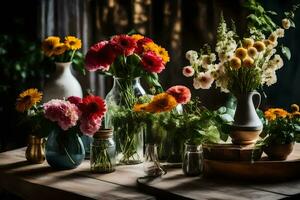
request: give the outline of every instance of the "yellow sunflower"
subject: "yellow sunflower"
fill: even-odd
[[[81,48],[82,46],[81,40],[73,36],[67,36],[66,38],[65,36],[65,40],[64,42],[68,49],[71,50],[77,50]]]
[[[170,57],[169,56],[168,51],[166,51],[166,49],[162,47],[158,46],[158,54],[162,59],[164,62],[165,63],[169,62],[170,61]]]
[[[144,36],[139,34],[134,34],[130,36],[132,37],[131,38],[135,40],[136,41],[137,41],[144,38]]]
[[[175,98],[173,96],[166,93],[160,93],[162,94],[155,95],[149,104],[144,108],[145,110],[146,111],[154,113],[165,112],[170,111],[176,107],[177,106],[177,102]]]
[[[133,111],[137,112],[146,111],[146,109],[148,105],[148,103],[143,103],[145,104],[135,104],[133,108]]]
[[[40,102],[42,98],[42,93],[37,90],[38,89],[32,88],[31,88],[19,94],[19,97],[17,98],[16,109],[17,111],[22,112],[23,112],[29,109],[33,106]]]
[[[60,55],[64,53],[68,48],[64,43],[61,43],[57,44],[54,48],[54,53],[52,54],[56,55]]]
[[[56,45],[57,46],[60,42],[60,38],[58,37],[52,36],[50,36],[46,38],[42,43],[42,49],[45,55],[49,57],[52,57],[50,56],[54,55],[55,50],[54,50]]]

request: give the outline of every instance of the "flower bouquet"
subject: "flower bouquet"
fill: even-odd
[[[190,89],[184,86],[178,85],[170,88],[165,92],[156,95],[151,98],[143,99],[143,103],[139,103],[135,104],[133,110],[138,113],[141,118],[141,122],[146,125],[146,143],[151,144],[158,144],[158,153],[160,161],[177,162],[181,159],[172,159],[175,157],[181,157],[180,148],[184,142],[177,133],[173,131],[176,126],[176,123],[168,124],[171,127],[166,127],[167,125],[161,122],[168,119],[172,115],[180,115],[176,110],[177,105],[181,104],[185,104],[189,102],[191,97]]]
[[[77,96],[82,97],[82,90],[80,85],[76,78],[72,74],[70,69],[71,63],[75,69],[85,75],[85,72],[83,62],[83,57],[82,53],[78,51],[82,45],[81,40],[73,36],[66,36],[63,42],[59,37],[53,36],[48,36],[42,43],[42,48],[44,55],[48,58],[48,62],[55,63],[56,72],[51,75],[50,80],[46,83],[44,91],[44,101],[48,101],[52,99],[60,99],[65,98],[71,96]]]
[[[158,81],[158,73],[161,73],[165,68],[166,63],[169,62],[168,52],[163,48],[156,44],[151,39],[138,34],[133,35],[118,35],[114,36],[109,40],[105,40],[93,45],[87,53],[85,58],[86,68],[90,71],[97,71],[101,74],[114,77],[114,82],[113,87],[106,97],[108,109],[105,119],[105,127],[114,129],[114,135],[118,157],[117,162],[121,162],[125,164],[135,164],[141,162],[143,155],[143,132],[144,128],[141,124],[137,122],[137,115],[131,109],[137,101],[137,98],[146,94],[140,83],[140,77],[147,82],[152,93],[161,92],[162,88]]]
[[[277,13],[265,11],[261,5],[255,1],[251,0],[246,5],[255,13],[248,16],[249,22],[248,26],[249,30],[249,37],[239,38],[234,27],[230,30],[222,16],[217,32],[217,43],[214,53],[210,46],[206,45],[198,52],[191,50],[186,53],[186,58],[190,61],[190,66],[183,67],[183,74],[188,77],[193,77],[193,85],[195,89],[209,89],[213,83],[224,92],[231,92],[237,99],[237,106],[232,127],[232,134],[233,142],[237,144],[250,144],[255,142],[258,138],[258,136],[262,129],[262,124],[255,111],[255,108],[252,102],[252,97],[257,96],[260,100],[260,94],[255,91],[261,88],[265,85],[269,86],[277,82],[276,71],[283,67],[283,61],[280,55],[275,53],[279,39],[284,37],[285,29],[289,28],[287,22],[291,23],[294,15],[293,14],[298,7],[296,5],[291,12],[285,12],[285,19],[282,20],[282,28],[275,24],[269,15]],[[290,56],[290,52],[287,47],[281,46],[282,52],[289,60]]]
[[[81,163],[85,156],[85,150],[79,134],[82,134],[90,136],[99,130],[104,115],[106,111],[106,106],[104,100],[97,96],[89,95],[81,99],[81,98],[72,96],[65,100],[54,99],[43,104],[44,113],[44,117],[50,121],[56,123],[51,123],[52,129],[46,144],[46,159],[51,166],[55,168],[64,169],[75,168]]]

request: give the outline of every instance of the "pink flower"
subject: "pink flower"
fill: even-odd
[[[197,77],[195,77],[193,81],[193,85],[195,89],[209,89],[214,81],[214,79],[210,73],[208,72],[203,72],[199,73]]]
[[[181,104],[185,104],[189,102],[191,98],[191,93],[189,89],[189,88],[186,87],[181,85],[176,85],[178,86],[174,86],[168,89],[166,92],[171,95],[176,99],[177,103]]]
[[[50,121],[57,122],[60,127],[64,130],[67,130],[72,127],[75,126],[79,118],[80,113],[79,110],[76,105],[71,103],[67,101],[56,99],[54,99],[42,105],[45,111],[45,113],[44,114],[46,118],[50,120]]]
[[[194,75],[195,71],[194,71],[193,67],[189,66],[187,66],[183,68],[182,72],[184,76],[188,77],[192,77]]]
[[[101,98],[97,96],[90,95],[85,97],[84,97],[81,104],[79,104],[79,107],[82,113],[80,121],[80,130],[81,130],[83,134],[91,135],[93,134],[100,128],[102,119],[106,111],[106,106],[105,101]]]
[[[137,45],[136,41],[131,37],[127,35],[117,35],[111,38],[113,39],[110,40],[110,44],[113,46],[114,50],[117,54],[121,54],[127,56],[132,55],[134,52]]]
[[[144,54],[143,54],[141,62],[143,68],[147,71],[151,73],[158,73],[162,72],[165,68],[162,58],[156,55],[154,52],[149,51]]]
[[[99,69],[99,70],[104,71],[108,71],[110,67],[110,66],[114,61],[116,57],[116,54],[113,49],[111,45],[108,41],[102,41],[98,43],[93,45],[88,51],[86,55],[85,60],[86,68],[90,71],[95,71]]]
[[[98,131],[101,125],[102,119],[102,117],[95,117],[93,118],[82,118],[80,122],[80,129],[83,134],[91,136],[96,132]]]

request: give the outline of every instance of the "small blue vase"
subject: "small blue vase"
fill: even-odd
[[[45,156],[47,161],[50,166],[56,169],[72,169],[77,167],[81,164],[85,157],[85,151],[81,138],[77,135],[79,134],[69,131],[64,131],[60,129],[54,129],[49,135],[46,144],[45,151]]]

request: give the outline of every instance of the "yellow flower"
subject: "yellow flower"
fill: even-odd
[[[144,45],[143,46],[144,50],[146,51],[150,51],[154,52],[157,56],[161,57],[164,63],[166,63],[170,61],[170,58],[167,51],[166,50],[166,49],[158,45],[153,42],[149,42]]]
[[[265,42],[259,41],[258,41],[254,43],[253,46],[254,47],[256,48],[258,52],[260,52],[264,51],[266,47],[264,43]]]
[[[241,66],[241,60],[237,57],[233,57],[232,59],[231,57],[230,63],[232,68],[235,69],[239,69]]]
[[[40,92],[38,92],[38,90],[34,88],[31,88],[19,94],[19,97],[17,98],[16,109],[17,111],[22,112],[23,112],[29,109],[33,106],[40,102],[42,98],[42,93]]]
[[[64,53],[68,48],[64,43],[61,43],[57,44],[54,48],[54,55],[60,55]]]
[[[166,63],[170,61],[170,58],[168,53],[165,48],[158,46],[158,54],[162,59],[164,63]]]
[[[130,36],[132,37],[131,38],[135,40],[136,41],[137,41],[144,38],[145,37],[139,34],[134,34]]]
[[[255,41],[251,38],[244,38],[243,41],[243,47],[247,49],[253,46],[254,42]]]
[[[257,49],[253,47],[249,47],[251,48],[248,48],[247,52],[250,57],[253,58],[257,55]]]
[[[177,106],[177,102],[175,98],[167,93],[161,93],[154,96],[150,103],[142,104],[138,104],[134,106],[134,110],[137,111],[144,111],[154,113],[165,112],[170,111],[176,107]]]
[[[42,49],[45,55],[49,57],[52,57],[50,56],[54,55],[55,49],[54,51],[56,44],[57,46],[60,42],[60,38],[58,38],[60,37],[50,36],[46,38],[42,43]]]
[[[286,110],[279,108],[271,108],[267,110],[267,112],[266,110],[264,114],[266,118],[270,121],[272,121],[278,118],[285,118],[289,116],[290,115]]]
[[[65,40],[64,42],[68,49],[73,50],[77,50],[81,48],[82,46],[81,40],[73,36],[67,36],[66,38],[65,36]]]
[[[247,56],[243,61],[243,66],[246,67],[250,67],[248,68],[253,67],[254,61],[252,58]]]
[[[299,106],[296,104],[292,104],[291,107],[291,111],[294,112],[299,112]]]
[[[146,106],[147,108],[148,103],[143,103],[145,104],[135,104],[133,108],[133,111],[137,112],[146,111]]]
[[[235,56],[241,59],[242,61],[247,55],[247,49],[243,48],[239,47],[241,48],[237,48],[235,52]]]

